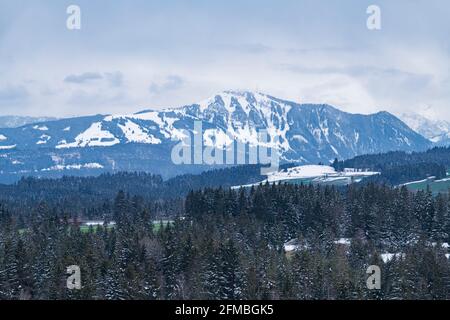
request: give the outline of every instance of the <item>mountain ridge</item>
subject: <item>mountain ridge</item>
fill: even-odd
[[[154,162],[166,167],[160,169],[166,172],[172,167],[170,153],[174,145],[194,133],[194,121],[202,121],[204,145],[221,149],[226,148],[235,140],[252,147],[269,146],[278,150],[282,162],[313,163],[328,163],[336,158],[345,159],[359,155],[397,150],[410,151],[426,150],[432,143],[411,129],[398,118],[386,111],[368,115],[347,113],[327,104],[303,104],[278,98],[265,94],[243,91],[224,91],[209,98],[193,104],[161,110],[146,109],[132,114],[97,115],[56,120],[26,125],[19,128],[0,129],[0,176],[5,173],[18,175],[52,173],[62,174],[76,170],[98,171],[119,170],[150,170],[155,168]],[[261,142],[258,135],[264,129],[270,138],[267,143]],[[131,158],[126,163],[126,149]],[[139,166],[145,158],[149,163]]]

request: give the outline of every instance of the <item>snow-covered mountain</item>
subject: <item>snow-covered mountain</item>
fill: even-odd
[[[276,145],[282,161],[293,161],[301,163],[327,163],[335,158],[343,159],[362,154],[383,152],[393,150],[424,150],[432,143],[412,130],[396,117],[384,111],[371,115],[349,114],[328,105],[301,104],[276,98],[265,94],[237,91],[227,91],[195,104],[158,111],[148,110],[134,114],[116,115],[100,115],[44,122],[8,129],[0,129],[0,175],[37,174],[48,172],[75,170],[153,170],[168,175],[181,172],[171,166],[170,153],[172,147],[182,139],[186,132],[194,132],[194,121],[202,121],[204,144],[219,147],[229,144],[232,139],[254,146],[262,144],[258,139],[258,130],[266,129],[272,140],[278,138]]]
[[[450,145],[450,122],[443,120],[432,120],[430,119],[415,113],[410,113],[406,114],[402,114],[400,117],[408,126],[431,141],[437,145]]]

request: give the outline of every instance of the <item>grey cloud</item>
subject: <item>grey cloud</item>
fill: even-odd
[[[273,48],[269,46],[259,43],[244,43],[240,44],[220,44],[216,46],[216,50],[226,50],[234,52],[246,53],[251,54],[260,54],[267,53],[273,50]]]
[[[279,66],[283,69],[293,72],[300,73],[323,74],[329,74],[333,73],[338,74],[343,74],[356,76],[367,75],[375,75],[400,76],[417,77],[430,76],[428,75],[414,73],[392,68],[382,68],[374,67],[370,66],[360,65],[345,67],[309,67],[297,65],[283,64]]]
[[[86,72],[81,74],[75,75],[71,75],[67,76],[64,80],[64,82],[71,83],[82,84],[90,81],[103,79],[103,75],[99,73],[91,72]]]
[[[123,83],[123,77],[124,79],[123,73],[119,71],[113,72],[100,73],[96,72],[87,72],[80,74],[76,74],[68,75],[63,81],[67,83],[82,84],[89,83],[93,81],[98,81],[102,80],[106,81],[112,87],[121,87]]]
[[[314,47],[306,48],[308,47],[300,48],[290,48],[286,49],[287,54],[288,53],[295,54],[300,54],[321,53],[328,53],[333,52],[331,53],[349,52],[353,52],[357,49],[356,48],[348,46],[325,46],[321,47]]]
[[[118,71],[117,72],[107,73],[105,73],[105,77],[108,81],[111,87],[121,87],[123,83],[123,79],[124,77],[122,73]]]
[[[162,83],[153,83],[151,84],[149,89],[150,93],[154,94],[158,94],[179,89],[183,86],[184,82],[184,80],[180,77],[176,75],[171,75],[166,78]]]
[[[122,92],[115,92],[111,94],[105,94],[97,92],[93,93],[87,91],[81,90],[77,90],[79,91],[74,92],[67,101],[68,104],[73,106],[88,107],[93,107],[97,108],[107,106],[109,107],[115,105],[119,104],[123,104],[126,99],[126,95]]]
[[[23,86],[8,86],[4,87],[0,87],[0,105],[7,105],[16,104],[27,99],[29,97],[29,93],[27,89]]]
[[[360,66],[340,67],[309,67],[294,65],[285,65],[280,66],[284,69],[295,73],[327,75],[328,74],[339,74],[346,75],[357,78],[361,78],[376,79],[377,83],[381,78],[384,84],[389,83],[389,81],[394,81],[398,83],[403,83],[404,86],[412,90],[424,88],[432,82],[433,78],[432,74],[422,74],[405,71],[393,68],[379,68],[370,66],[358,65]]]

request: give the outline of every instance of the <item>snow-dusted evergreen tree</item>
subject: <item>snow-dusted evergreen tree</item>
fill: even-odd
[[[244,294],[245,290],[245,282],[244,271],[241,266],[238,250],[232,240],[229,240],[224,243],[220,244],[217,253],[217,263],[218,299],[225,300],[239,300],[245,298]]]
[[[431,237],[434,241],[441,242],[448,240],[448,235],[446,231],[446,217],[448,213],[447,201],[446,196],[440,194],[436,196],[435,214],[432,222],[431,233]]]
[[[1,254],[0,265],[0,299],[5,299],[9,300],[14,299],[18,299],[20,291],[20,282],[18,270],[18,263],[16,253],[16,245],[15,239],[10,238],[5,240],[7,241],[2,241],[1,245],[2,247],[0,250]]]
[[[161,290],[158,271],[157,268],[157,264],[153,257],[148,257],[145,265],[143,285],[143,294],[144,294],[143,298],[146,300],[157,300],[160,296],[160,290]]]

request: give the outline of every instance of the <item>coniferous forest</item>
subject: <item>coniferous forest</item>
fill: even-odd
[[[0,299],[143,299],[148,300],[187,299],[450,299],[450,267],[447,248],[450,241],[450,198],[446,195],[433,196],[429,191],[410,192],[404,187],[395,188],[369,182],[363,185],[354,184],[344,189],[326,186],[284,184],[274,185],[265,184],[249,188],[233,189],[219,187],[193,190],[181,198],[165,200],[139,196],[121,190],[110,199],[106,197],[97,203],[85,204],[83,210],[74,212],[61,202],[23,199],[28,205],[18,214],[5,200],[0,209]],[[67,267],[72,265],[80,266],[82,286],[80,290],[67,290]],[[381,269],[381,290],[372,290],[367,287],[367,268],[374,265]],[[78,223],[87,217],[103,220],[105,225],[82,228]],[[110,221],[116,222],[111,228]]]

